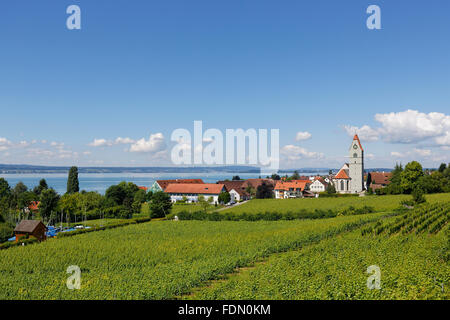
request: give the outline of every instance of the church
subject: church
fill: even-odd
[[[349,151],[349,162],[343,165],[342,167],[333,179],[333,183],[335,187],[337,193],[359,193],[364,191],[364,151],[358,136],[356,133],[351,144]]]

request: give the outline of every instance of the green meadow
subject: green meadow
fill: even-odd
[[[328,210],[343,209],[351,206],[358,208],[365,206],[373,207],[377,211],[391,211],[399,207],[401,202],[404,200],[412,199],[410,195],[388,195],[378,196],[375,195],[371,196],[360,197],[314,198],[284,199],[255,199],[248,202],[232,208],[224,210],[222,212],[245,213],[256,213],[269,211],[283,213],[302,209],[309,210],[313,210],[317,209]],[[434,194],[426,195],[427,201],[431,203],[438,202],[442,202],[450,201],[450,193]]]

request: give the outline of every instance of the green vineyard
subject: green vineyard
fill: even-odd
[[[399,216],[393,221],[383,222],[384,221],[379,221],[372,225],[362,229],[360,234],[365,235],[373,234],[378,235],[384,233],[391,235],[399,233],[406,234],[413,233],[417,234],[426,233],[433,234],[439,232],[448,222],[450,218],[450,202],[443,203],[425,204],[418,207],[413,210],[405,212]]]

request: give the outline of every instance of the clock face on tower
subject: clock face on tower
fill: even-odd
[[[354,144],[353,147],[355,150],[358,148],[356,144]]]

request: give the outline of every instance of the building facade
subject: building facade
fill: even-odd
[[[349,162],[345,164],[339,171],[333,179],[333,182],[337,192],[340,193],[359,193],[365,190],[364,183],[364,151],[360,141],[358,135],[355,134],[349,150]]]

